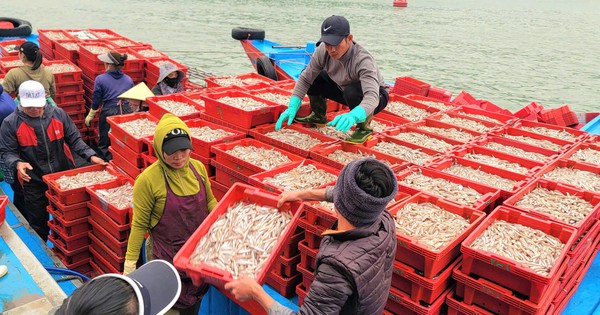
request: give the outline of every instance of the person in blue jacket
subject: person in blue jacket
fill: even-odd
[[[15,111],[16,105],[14,101],[9,94],[5,92],[1,84],[0,85],[0,127],[3,120],[10,114]],[[9,173],[5,176],[10,180],[6,182],[10,184],[14,181],[12,179],[13,177],[10,171],[6,170],[4,163],[0,160],[0,181],[3,181],[5,177],[4,173]]]
[[[111,128],[105,119],[111,116],[125,114],[133,112],[127,100],[117,97],[135,86],[132,79],[121,70],[127,59],[127,54],[121,54],[115,51],[111,51],[104,54],[98,55],[98,59],[104,63],[106,71],[107,72],[96,77],[94,85],[94,89],[91,108],[85,120],[85,124],[89,127],[98,110],[100,110],[100,116],[98,130],[99,137],[98,146],[99,156],[106,161],[112,160],[112,155],[108,150],[110,143],[108,136],[108,132]]]

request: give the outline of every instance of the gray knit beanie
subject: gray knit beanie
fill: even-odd
[[[365,226],[371,224],[377,220],[377,219],[386,208],[387,204],[396,196],[398,190],[396,177],[393,171],[386,165],[377,160],[368,158],[353,161],[347,164],[342,170],[333,189],[333,197],[334,205],[339,214],[349,221],[355,227]],[[389,195],[381,198],[372,196],[359,187],[356,181],[356,174],[367,161],[374,161],[381,164],[389,174],[392,181],[393,190]]]

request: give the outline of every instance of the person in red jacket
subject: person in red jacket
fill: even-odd
[[[0,158],[9,170],[16,171],[18,179],[23,188],[24,206],[19,209],[30,225],[45,242],[48,238],[49,230],[47,223],[49,216],[46,210],[48,203],[45,193],[48,188],[41,178],[45,175],[74,168],[75,164],[71,151],[76,153],[88,161],[99,164],[106,164],[103,160],[96,156],[96,152],[87,145],[82,139],[78,129],[69,116],[60,108],[52,106],[46,99],[43,85],[36,81],[30,80],[22,83],[19,88],[19,97],[20,103],[16,110],[5,119],[0,128]]]

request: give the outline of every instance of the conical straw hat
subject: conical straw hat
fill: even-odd
[[[117,97],[122,98],[123,98],[139,100],[143,101],[148,97],[153,97],[154,95],[144,82],[141,82],[132,88]]]

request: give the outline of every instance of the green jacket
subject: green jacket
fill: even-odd
[[[169,185],[175,194],[179,196],[187,196],[197,194],[200,189],[199,183],[189,165],[178,170],[173,169],[166,164],[163,159],[162,143],[165,136],[169,131],[175,128],[182,128],[190,134],[189,129],[182,120],[172,114],[165,114],[159,122],[155,131],[153,146],[158,160],[143,171],[135,180],[133,195],[133,217],[126,255],[126,260],[138,260],[143,240],[147,231],[157,225],[163,213],[167,192],[164,174],[166,174]],[[208,210],[211,211],[218,202],[212,192],[208,175],[204,166],[201,162],[190,158],[189,162],[201,176],[205,187]]]

